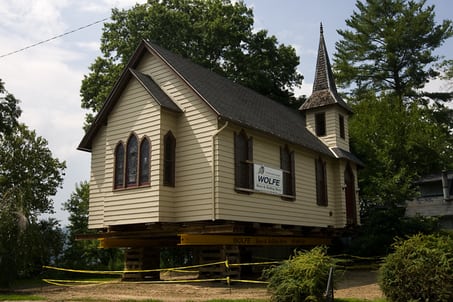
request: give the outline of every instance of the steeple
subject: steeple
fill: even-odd
[[[348,113],[352,113],[351,109],[338,94],[331,67],[325,43],[322,22],[320,28],[320,39],[319,43],[317,61],[312,94],[307,100],[299,109],[302,111],[321,107],[333,104],[336,104],[345,109]]]

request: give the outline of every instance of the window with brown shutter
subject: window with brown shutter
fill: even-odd
[[[328,206],[328,198],[327,183],[326,162],[324,161],[320,158],[319,158],[315,160],[316,174],[316,189],[317,205],[322,206]]]
[[[344,116],[340,114],[339,115],[339,123],[340,137],[344,139],[345,139],[345,129]]]
[[[286,195],[281,198],[290,201],[295,200],[295,170],[294,155],[294,151],[290,151],[288,145],[285,145],[285,147],[280,147],[280,166],[283,172],[283,194]]]
[[[176,140],[174,136],[170,130],[164,137],[164,156],[163,179],[164,185],[174,187],[175,185],[175,156],[176,144]]]
[[[252,137],[248,138],[244,130],[241,130],[240,134],[234,133],[234,146],[235,168],[235,188],[238,192],[245,193],[251,193],[247,190],[253,190],[253,141]]]

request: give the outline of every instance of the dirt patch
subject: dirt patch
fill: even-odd
[[[44,297],[49,301],[64,301],[77,300],[81,301],[88,299],[92,301],[106,301],[137,300],[154,299],[164,301],[180,302],[185,301],[205,301],[211,299],[269,299],[270,297],[265,285],[259,284],[251,284],[235,283],[229,288],[226,283],[219,282],[199,283],[175,283],[165,284],[147,283],[115,282],[113,283],[90,285],[79,285],[66,287],[50,286],[45,286],[41,288],[28,289],[23,291]],[[341,280],[338,284],[334,294],[336,298],[346,298],[373,299],[382,297],[382,293],[376,283],[376,272],[370,271],[354,271],[344,273]]]
[[[349,298],[368,299],[370,300],[384,297],[382,292],[379,287],[377,283],[377,271],[359,270],[355,270],[353,271],[347,271],[340,275],[339,281],[337,285],[337,290],[335,290],[334,295],[337,298]]]

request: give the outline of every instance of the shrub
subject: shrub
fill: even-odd
[[[399,241],[394,244],[395,251],[387,256],[380,270],[380,286],[389,301],[397,302],[416,301],[423,301],[427,302],[432,301],[453,301],[453,239],[445,235],[427,235],[417,234],[404,241]]]
[[[326,247],[316,247],[310,251],[300,252],[295,252],[295,255],[281,265],[267,269],[263,272],[263,276],[269,281],[268,287],[272,295],[272,301],[281,302],[322,301],[328,280],[329,268],[335,265],[334,260],[326,254]]]

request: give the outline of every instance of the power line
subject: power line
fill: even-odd
[[[0,54],[0,59],[23,51],[37,46],[51,41],[62,37],[73,33],[89,27],[105,21],[109,19],[110,18],[104,18],[104,19],[96,21],[73,30],[64,33],[50,38],[36,43],[17,50],[1,55]]]

